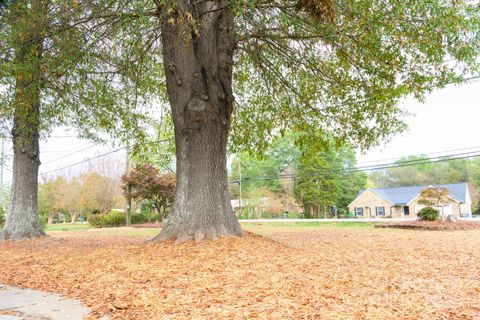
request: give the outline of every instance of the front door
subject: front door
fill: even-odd
[[[403,215],[405,216],[409,216],[409,206],[404,206],[402,207]]]

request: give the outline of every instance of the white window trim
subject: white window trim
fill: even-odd
[[[375,214],[378,216],[385,216],[385,207],[383,206],[376,206],[375,209]],[[381,211],[377,209],[382,208],[383,213],[381,214],[379,214],[379,211]]]
[[[355,207],[355,216],[364,216],[364,208],[362,207]],[[358,209],[361,209],[361,214],[358,213]]]

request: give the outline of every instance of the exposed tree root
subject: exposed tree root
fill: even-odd
[[[146,242],[161,242],[165,241],[174,240],[176,245],[178,244],[190,241],[200,242],[206,240],[210,240],[214,241],[220,238],[225,237],[239,237],[244,235],[244,232],[240,225],[227,228],[224,224],[220,224],[215,226],[190,228],[186,230],[180,227],[176,228],[172,226],[165,226],[158,235],[151,239]]]
[[[11,232],[3,230],[1,231],[0,232],[0,242],[3,241],[15,241],[26,240],[30,240],[47,237],[49,236],[42,230],[37,230],[25,232],[19,231],[15,232]]]

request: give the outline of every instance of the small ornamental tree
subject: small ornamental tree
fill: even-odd
[[[172,205],[175,195],[176,181],[174,175],[161,175],[156,167],[146,164],[139,164],[130,172],[122,176],[121,180],[122,180],[125,197],[132,200],[146,200],[152,203],[160,215],[160,222],[165,218],[166,210],[168,208]]]
[[[60,210],[67,209],[67,202],[65,196],[65,190],[68,190],[69,186],[69,182],[65,178],[61,177],[57,177],[57,178],[53,180],[47,181],[39,186],[39,212],[44,214],[47,218],[47,223],[52,225],[54,217],[58,214]]]
[[[112,209],[115,198],[115,193],[120,191],[114,179],[107,177],[105,177],[95,172],[90,172],[80,176],[80,181],[81,185],[77,191],[79,203],[78,206],[84,209],[84,211],[92,213],[107,213]]]
[[[448,189],[435,187],[431,186],[433,187],[428,187],[421,191],[418,201],[418,203],[423,205],[430,206],[442,207],[442,220],[445,219],[443,209],[443,205],[448,204],[451,198],[450,199],[449,193],[450,193]]]

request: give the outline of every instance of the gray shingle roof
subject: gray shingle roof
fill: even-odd
[[[423,186],[411,186],[392,188],[372,188],[373,192],[374,191],[387,200],[395,204],[405,204],[409,202],[418,195],[424,189],[429,186],[427,185]],[[467,183],[463,182],[463,183],[448,184],[434,185],[433,186],[441,188],[447,188],[450,192],[450,196],[462,203],[466,202]],[[362,190],[360,193],[364,192]]]

